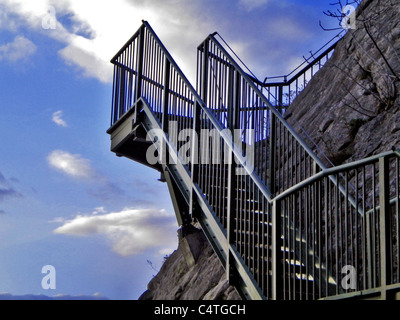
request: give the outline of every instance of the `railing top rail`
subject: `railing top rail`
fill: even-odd
[[[269,77],[265,77],[263,83],[257,79],[253,80],[259,84],[259,85],[268,87],[269,86],[274,86],[283,84],[288,85],[294,82],[298,78],[312,67],[317,64],[320,60],[328,54],[335,49],[340,39],[337,40],[325,50],[316,57],[314,55],[318,53],[329,44],[334,40],[339,37],[345,31],[343,30],[329,41],[327,43],[314,53],[311,52],[311,56],[308,58],[304,57],[304,61],[302,63],[289,73],[285,75]],[[267,83],[269,79],[283,79],[283,81],[279,81]],[[307,64],[304,68],[304,64]],[[292,76],[293,72],[295,74]],[[290,80],[288,78],[291,76]],[[303,68],[300,70],[298,69]]]
[[[131,37],[121,48],[114,56],[110,61],[111,63],[115,64],[115,63],[118,58],[126,49],[138,36],[140,31],[140,27]],[[142,21],[143,23],[145,22],[143,21]]]
[[[293,186],[284,191],[275,197],[274,200],[280,200],[297,191],[305,187],[322,178],[343,172],[347,171],[378,162],[380,158],[386,158],[396,156],[400,158],[400,152],[394,149],[391,151],[385,152],[366,158],[334,167],[325,169],[321,171]]]

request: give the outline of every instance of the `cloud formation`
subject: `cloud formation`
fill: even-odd
[[[0,46],[0,61],[3,60],[13,62],[26,59],[30,56],[36,52],[37,48],[33,42],[26,38],[22,36],[18,36],[11,42],[7,43]]]
[[[52,116],[52,121],[59,126],[63,127],[67,127],[68,126],[65,120],[63,118],[62,120],[63,111],[59,110],[59,111],[54,112]]]
[[[8,29],[16,33],[27,27],[32,30],[54,39],[62,44],[62,48],[57,52],[67,65],[72,66],[83,76],[97,79],[104,83],[111,83],[113,68],[109,61],[139,27],[143,18],[149,22],[190,81],[195,84],[195,74],[196,48],[206,35],[213,31],[221,32],[241,58],[259,77],[273,76],[287,72],[281,58],[284,54],[290,58],[301,56],[311,48],[304,49],[306,42],[317,35],[318,22],[312,14],[316,10],[313,5],[301,5],[285,1],[255,0],[239,0],[219,3],[209,0],[194,1],[176,0],[154,0],[150,1],[136,0],[99,0],[95,2],[72,0],[55,1],[51,0],[1,0],[5,11],[0,7],[0,27],[7,25]],[[50,20],[54,19],[54,28],[44,29],[42,24],[49,20],[50,11]],[[252,19],[247,19],[245,28],[239,22],[247,16]],[[221,19],[221,10],[224,10],[224,19]],[[103,23],[106,15],[108,23]],[[250,28],[253,34],[249,37]]]
[[[141,209],[126,209],[119,212],[115,212],[104,214],[80,215],[71,220],[64,221],[63,225],[54,230],[54,234],[61,234],[73,236],[87,236],[100,235],[104,236],[111,241],[113,250],[121,256],[128,256],[142,253],[148,250],[155,250],[161,254],[169,253],[176,248],[177,236],[175,230],[177,229],[175,216],[166,213],[164,210]]]
[[[4,176],[1,172],[0,174],[0,203],[5,200],[12,198],[17,198],[22,197],[22,194],[18,192]],[[0,214],[5,212],[2,210],[0,210]]]
[[[195,48],[205,35],[200,31],[203,26],[208,26],[205,17],[200,18],[193,14],[192,4],[181,0],[155,0],[151,1],[133,0],[99,0],[95,2],[70,0],[59,1],[43,0],[28,1],[22,0],[2,0],[6,13],[2,12],[7,24],[14,26],[13,31],[26,27],[41,33],[64,44],[64,48],[58,52],[67,64],[74,66],[85,76],[98,79],[102,82],[108,83],[112,81],[112,67],[109,61],[114,55],[139,27],[143,19],[148,20],[168,47],[172,48],[173,53],[177,53],[177,61],[180,66],[193,65],[194,61],[187,62],[196,56]],[[54,27],[46,29],[43,26],[48,24],[49,19],[54,19]],[[106,15],[108,24],[103,22]],[[49,13],[54,12],[54,16],[49,17]],[[188,55],[188,46],[192,55]]]
[[[240,0],[239,3],[242,6],[248,11],[251,11],[264,5],[268,3],[269,0]]]
[[[82,157],[78,154],[72,154],[68,152],[61,150],[55,150],[48,155],[47,160],[50,166],[67,175],[68,176],[79,179],[90,179],[95,176],[95,172],[91,166],[90,160],[86,159]]]

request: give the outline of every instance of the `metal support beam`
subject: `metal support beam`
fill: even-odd
[[[200,78],[204,81],[201,83],[201,98],[207,105],[208,85],[207,81],[208,79],[208,63],[209,43],[209,39],[207,38],[203,43],[204,48],[202,64],[202,71],[201,69],[202,74],[202,78]]]
[[[164,62],[164,84],[162,102],[163,109],[162,118],[162,130],[167,133],[168,127],[168,118],[169,98],[170,76],[170,64],[169,60],[165,57]]]
[[[188,205],[185,198],[182,194],[177,184],[172,177],[168,170],[164,167],[163,173],[166,181],[172,202],[175,213],[177,220],[178,225],[180,226],[188,224],[191,222],[188,213]]]
[[[198,139],[200,135],[200,124],[201,118],[200,120],[201,112],[200,114],[201,107],[196,101],[194,104],[194,111],[193,128],[195,135],[192,139],[191,154],[191,174],[192,186],[198,185],[199,181],[199,149],[200,147]],[[198,207],[195,200],[195,194],[193,186],[191,189],[190,202],[190,213],[192,217],[196,217],[197,213]]]
[[[227,240],[230,245],[234,245],[236,240],[234,230],[234,225],[236,216],[236,203],[235,196],[237,179],[236,172],[235,155],[230,151],[228,165],[228,176],[227,199]],[[230,68],[229,73],[229,77],[228,108],[228,127],[231,131],[232,135],[232,140],[231,144],[234,145],[234,135],[233,133],[235,129],[239,128],[239,92],[238,88],[240,80],[240,75],[235,72],[234,68]],[[229,253],[226,265],[227,278],[230,284],[234,285],[238,281],[237,276],[233,270],[232,264],[233,258],[232,254]]]
[[[282,234],[282,229],[281,206],[280,201],[273,201],[272,210],[272,300],[282,300],[283,284],[283,277],[282,272],[283,268],[282,253],[282,242],[281,238]]]
[[[144,25],[142,25],[139,32],[138,39],[139,40],[138,47],[139,45],[138,51],[138,55],[136,63],[137,63],[136,67],[137,73],[136,80],[134,97],[134,101],[136,101],[141,97],[142,89],[142,79],[143,71],[144,51],[144,47],[145,29]]]
[[[269,147],[269,162],[270,166],[269,169],[268,186],[271,194],[274,195],[276,191],[276,153],[276,117],[274,113],[270,112],[270,126]]]

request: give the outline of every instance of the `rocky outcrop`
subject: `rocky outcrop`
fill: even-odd
[[[182,233],[181,229],[179,236],[180,239],[178,249],[171,254],[165,261],[159,273],[152,279],[148,285],[148,290],[138,300],[239,300],[240,297],[234,288],[227,282],[225,271],[212,248],[208,243],[202,231],[194,227],[188,226]]]
[[[308,133],[321,150],[335,165],[362,158],[385,151],[389,151],[394,146],[400,147],[400,115],[399,111],[400,73],[400,5],[399,1],[381,0],[369,0],[363,2],[359,7],[357,18],[356,29],[349,30],[340,42],[331,58],[326,64],[313,78],[288,109],[288,120],[297,131],[301,132],[299,125],[306,129]]]

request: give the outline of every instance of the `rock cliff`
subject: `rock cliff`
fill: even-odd
[[[364,0],[358,8],[356,29],[349,30],[339,43],[332,57],[327,63],[313,78],[292,104],[285,115],[287,119],[298,132],[307,127],[307,133],[318,146],[328,159],[327,165],[337,165],[389,150],[394,146],[400,148],[400,22],[400,1],[382,0]],[[240,299],[239,295],[226,281],[225,272],[213,251],[200,230],[191,229],[189,240],[181,239],[178,249],[166,260],[159,273],[148,285],[148,289],[139,299],[163,299]],[[193,254],[188,256],[188,246],[192,246]]]
[[[399,111],[400,67],[400,5],[399,1],[381,0],[366,0],[359,6],[357,18],[356,29],[350,29],[340,41],[332,57],[326,64],[313,78],[288,109],[287,119],[297,131],[301,133],[300,127],[307,128],[307,132],[319,148],[335,166],[340,164],[390,150],[392,146],[400,146],[400,115]]]
[[[152,279],[148,285],[148,289],[138,300],[239,300],[240,297],[234,288],[227,283],[225,271],[212,248],[208,243],[202,231],[194,226],[184,230],[184,235],[180,229],[179,236],[180,239],[178,249],[169,256],[164,263],[159,273]]]

